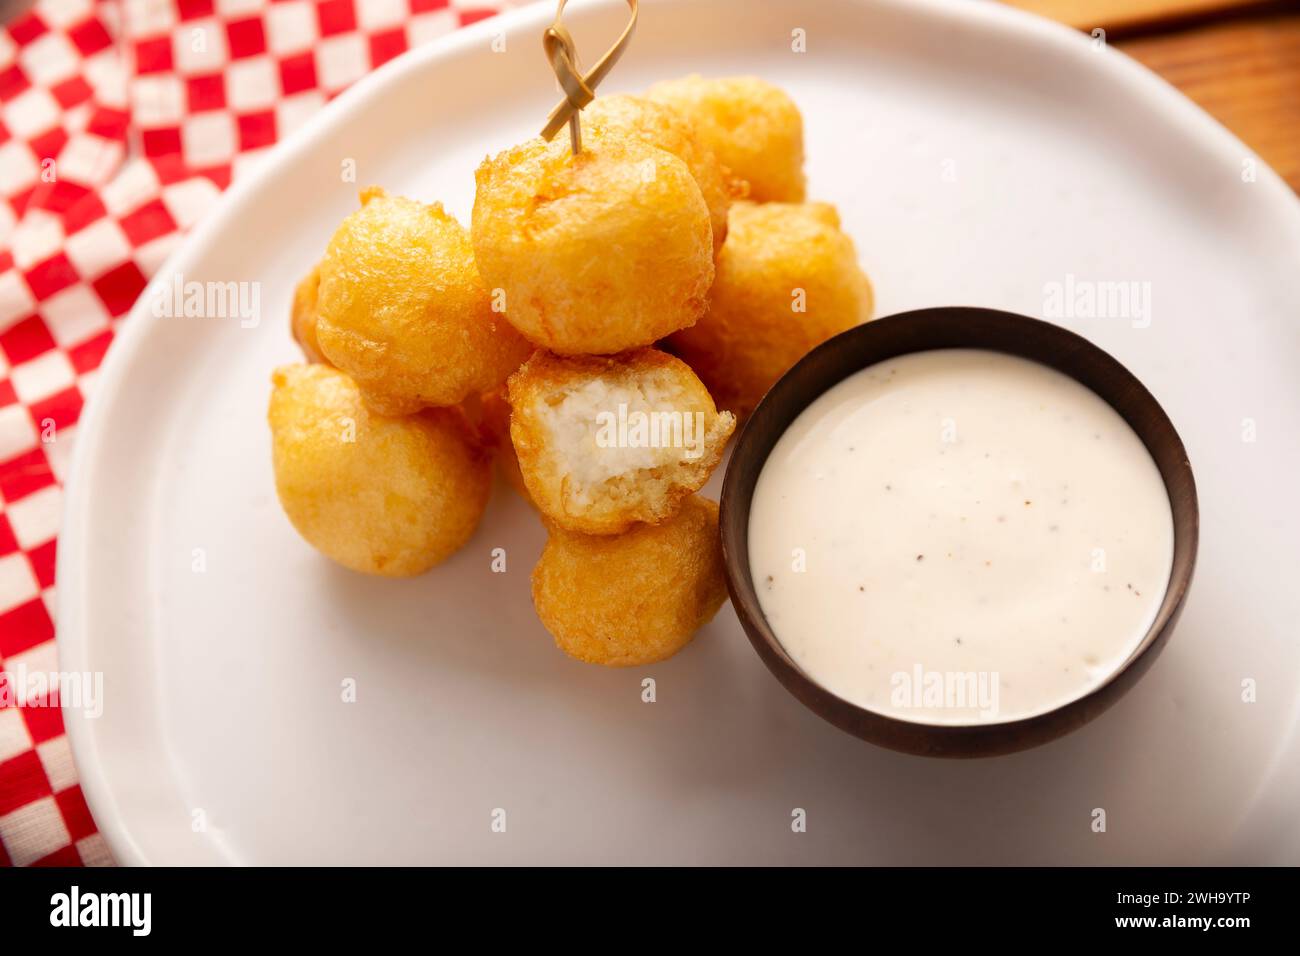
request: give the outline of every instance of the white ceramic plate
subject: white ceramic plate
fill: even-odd
[[[1152,74],[1076,33],[989,3],[670,0],[644,3],[638,36],[605,92],[690,72],[759,74],[788,88],[805,111],[811,193],[837,203],[878,290],[880,314],[935,304],[987,305],[1042,316],[1047,283],[1075,280],[1150,282],[1150,327],[1122,318],[1061,319],[1117,356],[1152,388],[1183,434],[1198,475],[1204,524],[1198,574],[1178,632],[1152,672],[1118,706],[1078,733],[1030,753],[978,762],[937,762],[880,751],[823,724],[780,688],[754,655],[728,607],[683,654],[660,666],[613,671],[572,663],[556,650],[531,611],[528,577],[543,539],[535,517],[502,487],[475,539],[447,565],[416,581],[371,580],[333,567],[297,538],[275,502],[264,413],[271,367],[296,358],[285,323],[291,290],[355,200],[356,186],[339,181],[342,160],[355,159],[360,181],[445,203],[464,219],[472,202],[472,171],[484,155],[535,133],[557,96],[538,41],[552,5],[521,10],[407,55],[351,90],[235,189],[156,280],[261,281],[264,322],[250,330],[233,320],[157,319],[138,307],[110,353],[80,435],[59,556],[59,641],[64,669],[104,671],[106,708],[98,721],[66,714],[85,793],[116,856],[125,863],[634,862],[1119,863],[1300,862],[1294,809],[1300,790],[1295,734],[1300,663],[1295,476],[1300,470],[1299,202],[1267,167],[1243,182],[1249,150]],[[621,28],[626,7],[609,0],[570,11],[580,49],[598,51]],[[507,548],[508,573],[489,572],[494,547]],[[1258,703],[1242,703],[1242,680],[1258,681]],[[807,833],[791,832],[792,809],[807,811]],[[1092,832],[1093,808],[1107,810],[1107,833]],[[806,30],[807,53],[791,52],[793,29]],[[356,679],[358,701],[341,703],[344,679]],[[645,677],[657,680],[657,702],[641,701]],[[1256,422],[1257,441],[1243,442],[1243,418]],[[506,810],[506,833],[492,831],[496,809]],[[207,572],[193,573],[194,549],[203,549]]]

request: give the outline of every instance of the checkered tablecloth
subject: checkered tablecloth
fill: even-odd
[[[0,865],[75,865],[113,862],[80,791],[56,698],[32,697],[4,674],[56,673],[54,574],[61,493],[81,410],[115,330],[153,273],[192,225],[209,211],[227,184],[254,166],[270,147],[357,78],[406,50],[497,12],[507,0],[41,0],[0,32]]]

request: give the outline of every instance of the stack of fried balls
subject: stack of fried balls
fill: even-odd
[[[292,332],[309,362],[275,370],[269,414],[277,495],[302,538],[328,557],[357,572],[390,576],[421,575],[467,544],[489,502],[492,462],[539,513],[550,536],[531,578],[536,612],[561,649],[578,660],[613,666],[648,664],[675,655],[726,600],[716,504],[696,494],[713,472],[733,431],[780,375],[817,343],[870,318],[874,296],[832,205],[805,201],[802,116],[786,93],[756,78],[705,79],[695,76],[654,85],[644,96],[600,96],[583,111],[583,149],[574,155],[567,137],[529,140],[482,163],[469,231],[441,207],[367,188],[293,298]]]

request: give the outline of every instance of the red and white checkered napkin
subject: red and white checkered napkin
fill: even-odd
[[[210,209],[227,183],[255,164],[259,155],[361,75],[410,48],[497,12],[504,0],[42,0],[0,32],[0,865],[112,863],[80,791],[56,698],[27,698],[39,675],[58,671],[53,627],[55,550],[64,478],[84,401],[116,327],[152,275],[186,230]]]

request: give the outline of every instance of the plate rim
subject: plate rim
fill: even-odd
[[[301,156],[349,114],[382,97],[384,90],[406,75],[482,44],[492,35],[542,27],[552,17],[549,5],[536,3],[504,11],[415,48],[363,76],[275,146],[250,173],[231,184],[215,207],[163,262],[126,317],[118,325],[82,414],[66,478],[56,561],[56,644],[61,671],[85,671],[91,639],[83,613],[92,494],[87,474],[107,418],[143,344],[159,319],[148,308],[151,289],[201,256],[273,174]],[[1300,241],[1300,198],[1262,158],[1227,128],[1165,80],[1119,50],[1109,46],[1094,68],[1110,72],[1141,101],[1141,108],[1195,140],[1207,154],[1256,158],[1259,167],[1255,187],[1267,191],[1264,199],[1276,209],[1276,219]],[[1091,38],[1070,27],[1002,3],[972,3],[961,0],[840,0],[843,4],[887,8],[915,19],[976,27],[1004,39],[1020,39],[1071,54]],[[102,761],[91,719],[78,709],[64,705],[61,712],[82,791],[99,830],[119,865],[158,865],[141,849],[118,806]],[[1300,739],[1300,701],[1298,697],[1290,726],[1264,776],[1265,783],[1276,777],[1283,753],[1294,752]],[[625,0],[593,0],[583,11],[622,6]],[[1246,826],[1258,801],[1258,792],[1237,826]]]

